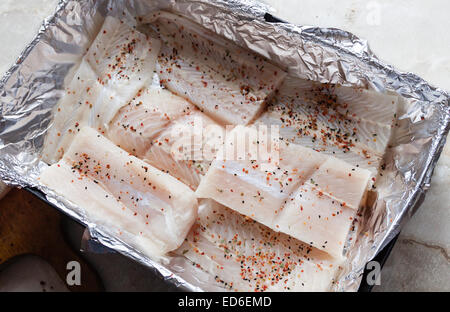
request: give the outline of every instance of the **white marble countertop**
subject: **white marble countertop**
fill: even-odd
[[[275,15],[287,21],[304,25],[313,25],[345,29],[369,41],[371,48],[381,59],[403,71],[414,72],[436,86],[450,91],[450,37],[449,33],[450,23],[448,16],[450,9],[450,2],[446,0],[373,0],[367,1],[345,0],[338,1],[332,0],[263,0],[276,9]],[[450,185],[450,144],[447,145],[435,170],[431,188],[424,203],[414,217],[405,227],[391,255],[382,272],[381,285],[376,287],[375,291],[450,291],[450,193],[448,189]],[[0,75],[11,66],[19,54],[35,35],[44,17],[51,15],[58,0],[1,0],[0,5],[0,37],[5,44],[0,45]]]

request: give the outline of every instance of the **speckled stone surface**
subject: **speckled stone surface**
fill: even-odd
[[[401,70],[414,72],[438,87],[450,90],[450,53],[449,18],[450,2],[446,0],[374,0],[366,1],[344,0],[339,1],[331,0],[263,0],[277,10],[273,14],[285,20],[300,24],[342,28],[368,40],[372,49],[380,58]],[[450,237],[450,149],[448,144],[436,168],[431,188],[423,205],[404,229],[382,272],[381,285],[375,287],[375,291],[450,291],[450,264],[449,259]],[[0,37],[5,44],[0,45],[0,75],[15,61],[17,56],[36,33],[43,19],[53,12],[58,0],[1,0],[0,5]],[[104,280],[106,289],[111,290],[173,290],[166,287],[144,268],[118,255],[92,255],[91,260]],[[79,231],[76,226],[68,226],[69,231]],[[145,276],[144,282],[138,277]]]

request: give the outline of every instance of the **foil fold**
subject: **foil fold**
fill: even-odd
[[[45,164],[39,159],[44,137],[52,119],[52,109],[63,94],[64,80],[94,38],[105,16],[112,15],[133,20],[157,10],[170,10],[193,20],[216,33],[266,57],[286,70],[290,75],[323,83],[336,83],[346,86],[360,86],[380,92],[394,92],[400,96],[401,107],[393,141],[386,157],[386,170],[383,178],[376,183],[379,196],[370,208],[363,211],[362,221],[355,233],[355,244],[349,248],[347,262],[333,290],[353,291],[358,289],[365,264],[399,233],[402,225],[413,215],[423,200],[435,166],[444,145],[450,126],[450,96],[444,91],[432,86],[414,74],[400,72],[379,60],[371,51],[367,43],[348,32],[336,29],[267,22],[265,16],[273,11],[269,6],[250,0],[220,0],[212,2],[205,0],[61,0],[53,16],[45,20],[38,34],[19,57],[16,63],[0,81],[0,178],[9,185],[39,189],[45,193],[48,201],[89,228],[90,237],[104,245],[148,266],[178,287],[193,291],[218,290],[212,278],[186,265],[184,257],[175,256],[166,264],[156,263],[122,240],[117,239],[105,225],[87,219],[82,210],[39,184],[37,178]]]

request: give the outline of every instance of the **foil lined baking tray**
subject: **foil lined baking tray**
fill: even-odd
[[[187,264],[184,257],[174,257],[169,264],[164,265],[154,262],[122,240],[117,239],[110,230],[87,219],[83,210],[38,184],[37,177],[45,165],[39,158],[46,132],[52,120],[52,110],[62,95],[66,76],[88,48],[105,16],[110,15],[135,21],[137,16],[145,16],[154,11],[162,9],[179,13],[199,23],[210,30],[266,57],[286,70],[291,76],[320,82],[362,87],[381,92],[395,92],[401,96],[401,108],[397,116],[398,124],[389,150],[385,158],[386,166],[383,179],[377,181],[377,189],[380,195],[370,208],[364,211],[362,221],[357,231],[355,244],[348,252],[348,260],[334,290],[358,290],[365,264],[371,259],[397,235],[401,227],[412,215],[423,200],[435,165],[445,142],[450,122],[449,94],[434,87],[413,74],[399,72],[377,59],[370,50],[366,42],[345,31],[281,23],[267,15],[270,8],[257,2],[247,0],[211,1],[201,0],[97,0],[65,0],[60,2],[54,15],[45,21],[38,35],[22,54],[15,65],[6,74],[0,82],[1,119],[0,124],[0,177],[10,185],[33,188],[43,191],[48,201],[89,228],[91,236],[103,244],[152,268],[176,285],[191,290],[218,290],[212,277]]]

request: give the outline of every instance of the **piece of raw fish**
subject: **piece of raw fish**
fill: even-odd
[[[121,230],[143,237],[147,245],[145,249],[151,251],[150,257],[161,258],[168,252],[175,249],[181,245],[195,219],[197,212],[197,202],[194,192],[176,179],[126,152],[104,137],[92,128],[84,127],[75,137],[70,147],[60,162],[45,169],[40,178],[41,183],[78,205],[85,211],[88,216],[92,215]],[[102,216],[97,212],[102,210]],[[117,202],[112,206],[111,202]],[[90,200],[95,197],[99,199]]]
[[[328,194],[331,197],[340,201],[345,206],[358,210],[370,180],[370,172],[367,170],[357,168],[336,158],[330,157],[310,176],[309,181],[323,192]]]
[[[200,206],[198,218],[186,241],[177,251],[197,265],[214,276],[219,285],[231,291],[326,291],[330,290],[336,277],[340,270],[341,260],[333,258],[328,254],[299,241],[285,234],[277,232],[247,217],[229,209],[211,200],[204,200]]]
[[[368,184],[371,176],[368,170],[352,166],[338,159],[292,143],[280,142],[279,149],[279,161],[269,170],[262,168],[260,162],[249,160],[214,160],[210,168],[197,189],[196,194],[199,198],[210,198],[275,230],[287,233],[300,240],[309,243],[320,249],[323,244],[322,237],[332,236],[345,237],[349,232],[351,222],[342,222],[339,233],[330,232],[326,227],[319,226],[312,229],[321,240],[320,245],[311,239],[310,230],[304,236],[301,227],[294,231],[288,229],[294,226],[287,220],[280,220],[280,212],[287,210],[284,214],[290,213],[291,199],[297,191],[309,183],[318,191],[308,194],[314,198],[306,202],[310,206],[307,211],[316,211],[318,215],[327,215],[330,208],[323,204],[325,195],[338,206],[348,209],[353,218],[360,206],[364,200]],[[237,133],[237,137],[244,137],[247,130],[238,126],[231,133]],[[236,138],[227,135],[226,143],[227,147]],[[303,215],[299,215],[296,221],[300,222]],[[329,247],[328,250],[335,251],[334,246]],[[308,223],[314,227],[314,221]]]
[[[368,90],[317,83],[292,77],[288,77],[283,83],[267,110],[257,121],[257,123],[280,126],[280,135],[284,140],[312,148],[320,152],[336,157],[356,166],[368,169],[376,176],[390,139],[398,105],[398,97],[390,94],[383,94]]]
[[[148,230],[148,226],[135,215],[133,210],[127,208],[123,203],[119,201],[109,192],[93,180],[84,176],[73,170],[72,165],[60,160],[59,162],[45,169],[39,178],[41,183],[54,190],[57,194],[70,201],[81,208],[90,222],[107,227],[116,236],[146,254],[156,258],[163,257],[161,251],[167,248],[164,242],[158,239]],[[132,241],[126,241],[127,236],[132,237]]]
[[[126,106],[122,107],[110,123],[107,133],[107,137],[119,146],[127,151],[131,154],[140,158],[144,157],[150,148],[153,140],[173,121],[182,116],[198,110],[197,108],[184,99],[164,89],[158,88],[145,88],[137,93],[137,95]]]
[[[356,215],[357,211],[339,201],[325,193],[318,187],[307,182],[298,189],[287,201],[275,221],[275,228],[284,233],[288,234],[305,242],[316,248],[324,251],[337,258],[343,257],[343,250]]]
[[[264,159],[237,159],[235,154],[231,159],[231,153],[227,151],[224,160],[218,159],[214,160],[210,168],[196,191],[197,196],[201,198],[212,198],[220,203],[252,218],[272,228],[277,213],[292,192],[325,162],[326,157],[314,151],[295,144],[287,144],[283,142],[278,146],[279,160],[273,157],[273,163],[269,164],[265,163]],[[238,126],[226,136],[225,148],[234,145],[238,145],[238,139],[249,135],[251,128]],[[250,143],[257,147],[259,142],[258,138],[254,138]],[[252,146],[249,146],[249,154]]]
[[[225,129],[207,116],[196,109],[188,114],[180,118],[175,120],[169,125],[155,138],[151,142],[151,146],[143,157],[148,162],[163,171],[175,177],[190,187],[195,190],[199,184],[202,177],[205,175],[216,152],[214,141],[221,143],[225,134]],[[209,146],[212,150],[207,150]],[[210,151],[209,155],[205,153]]]
[[[49,164],[57,162],[64,154],[76,134],[81,128],[89,123],[92,108],[96,103],[102,88],[97,80],[97,76],[90,66],[85,62],[81,62],[71,81],[65,89],[65,93],[58,103],[54,112],[52,124],[46,134],[42,156],[43,160]]]
[[[158,67],[157,71],[163,85],[175,93],[188,99],[211,117],[225,125],[248,124],[258,116],[265,106],[266,101],[276,89],[285,76],[285,72],[255,53],[244,49],[225,39],[220,37],[197,24],[181,16],[161,11],[152,14],[145,21],[150,23],[161,37],[163,44],[158,59]]]
[[[136,94],[142,88],[150,82],[155,71],[156,60],[161,44],[158,39],[151,38],[137,31],[131,26],[116,18],[108,16],[95,39],[74,74],[72,79],[65,89],[65,93],[56,107],[52,123],[44,143],[43,160],[50,164],[59,160],[62,156],[80,127],[87,126],[93,127],[103,134],[107,128],[109,123],[120,108],[128,103]]]

